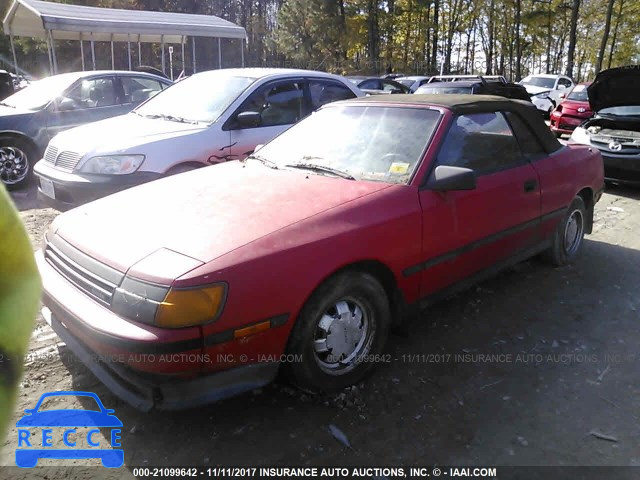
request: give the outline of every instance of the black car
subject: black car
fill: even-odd
[[[569,142],[589,145],[598,149],[603,157],[605,178],[609,182],[630,184],[640,186],[640,64],[609,69],[598,73],[592,84],[587,88],[589,103],[595,116],[574,129]]]
[[[397,81],[385,78],[360,76],[348,76],[347,79],[358,86],[363,92],[371,94],[402,94],[411,93],[411,90]]]
[[[428,83],[418,88],[415,93],[418,94],[470,94],[493,95],[522,100],[531,101],[531,97],[523,86],[513,83],[507,82],[501,77],[485,77],[481,76],[468,78],[467,76],[448,81],[437,81],[440,77],[432,77]]]
[[[22,186],[30,179],[32,167],[41,157],[50,139],[61,131],[84,124],[127,113],[136,106],[171,84],[166,78],[140,72],[118,71],[92,71],[60,74],[33,83],[0,102],[0,180],[10,189]]]

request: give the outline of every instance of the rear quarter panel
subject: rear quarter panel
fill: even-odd
[[[597,150],[587,146],[572,144],[568,144],[544,159],[533,164],[539,174],[541,193],[541,212],[543,216],[567,208],[575,196],[584,189],[588,189],[595,195],[604,188],[604,169],[601,155]],[[547,235],[552,232],[556,224],[554,220],[543,222],[543,234]]]

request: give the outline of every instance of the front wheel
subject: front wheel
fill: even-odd
[[[30,181],[34,158],[33,148],[25,142],[17,138],[7,137],[0,139],[0,179],[9,190],[13,190],[23,187]]]
[[[586,210],[583,199],[580,196],[575,197],[565,215],[553,234],[551,247],[544,253],[544,257],[551,263],[558,266],[569,264],[578,256],[582,248],[585,231],[586,219]]]
[[[386,342],[391,321],[391,314],[388,297],[384,289],[374,276],[363,272],[345,272],[328,280],[315,291],[304,306],[295,325],[289,342],[288,353],[299,356],[301,361],[286,364],[284,368],[293,382],[302,388],[313,392],[338,390],[358,382],[368,373],[382,353]]]

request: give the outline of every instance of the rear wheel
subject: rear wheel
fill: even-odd
[[[389,302],[385,291],[377,279],[368,273],[358,272],[345,272],[328,280],[315,291],[302,309],[290,338],[288,352],[301,357],[301,361],[286,364],[284,368],[293,382],[301,388],[315,392],[337,390],[358,382],[369,372],[382,353],[388,334],[391,318]]]
[[[583,199],[580,196],[575,197],[565,215],[553,234],[551,247],[544,253],[544,257],[551,263],[558,266],[565,265],[572,262],[579,254],[582,248],[585,231],[586,219],[586,210]]]
[[[9,190],[17,189],[23,187],[31,180],[33,164],[35,155],[34,149],[26,142],[18,138],[10,137],[0,138],[0,179]]]

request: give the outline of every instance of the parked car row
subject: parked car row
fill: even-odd
[[[530,101],[477,94],[511,87],[501,79],[471,78],[435,79],[408,95],[367,95],[348,79],[324,73],[282,69],[228,69],[199,73],[170,86],[124,115],[75,128],[53,137],[36,169],[42,199],[63,209],[82,205],[57,217],[45,235],[44,249],[36,255],[44,284],[43,315],[58,335],[117,396],[143,410],[193,407],[268,384],[281,371],[306,391],[341,389],[364,378],[382,353],[389,329],[415,310],[538,253],[555,265],[568,264],[581,252],[584,235],[592,231],[594,207],[602,195],[605,178],[617,178],[618,167],[633,170],[640,141],[637,86],[639,68],[602,71],[591,85],[575,86],[575,97],[553,117],[557,128],[571,127],[572,106],[585,91],[596,116],[575,128],[569,144],[561,144]],[[440,85],[481,90],[450,95],[419,95],[421,89]],[[297,361],[279,363],[282,353]]]

